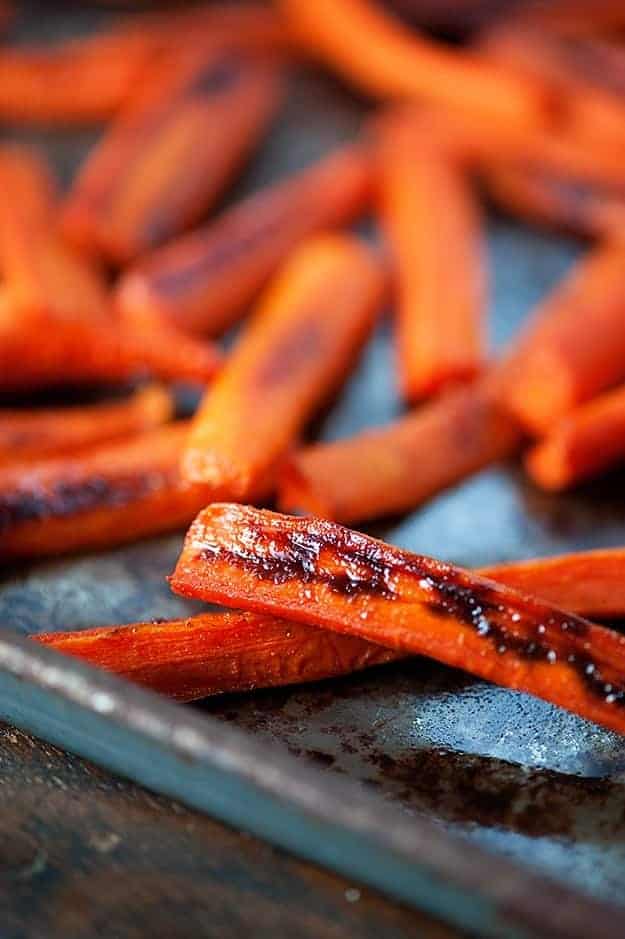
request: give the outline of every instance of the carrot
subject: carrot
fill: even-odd
[[[619,239],[625,230],[625,182],[618,185],[599,181],[593,181],[562,172],[551,170],[548,166],[530,165],[496,165],[484,171],[489,192],[501,207],[525,219],[591,237],[607,237]]]
[[[377,540],[326,521],[294,518],[239,505],[213,504],[201,513],[191,527],[170,584],[177,593],[248,610],[263,612],[371,640],[401,653],[424,655],[510,688],[526,691],[625,734],[625,636],[451,565],[392,547]]]
[[[625,378],[625,331],[622,326],[625,313],[625,252],[619,246],[605,245],[597,248],[575,265],[574,269],[539,306],[527,327],[506,358],[501,387],[502,399],[514,415],[531,433],[542,434],[550,431],[558,421],[575,408]]]
[[[229,327],[252,300],[289,251],[305,239],[321,230],[346,223],[365,209],[371,196],[373,168],[368,152],[361,146],[346,146],[312,166],[245,199],[205,226],[175,241],[140,261],[122,276],[117,292],[117,304],[125,320],[148,324],[157,319],[163,319],[186,331],[215,335]]]
[[[384,298],[386,278],[380,264],[364,245],[354,238],[336,235],[319,237],[301,246],[267,291],[251,323],[246,328],[215,384],[207,393],[194,421],[183,463],[183,476],[192,482],[207,482],[215,492],[227,493],[241,499],[275,466],[311,415],[342,382],[353,359],[373,327],[376,314]]]
[[[181,701],[188,701],[217,694],[314,681],[349,673],[398,658],[395,652],[354,637],[342,636],[323,630],[258,614],[234,613],[207,613],[183,620],[84,630],[76,632],[42,634],[31,638],[61,652],[84,660]]]
[[[316,0],[315,4],[302,0],[280,0],[279,5],[291,23],[295,36],[303,46],[366,92],[380,97],[423,98],[440,104],[485,114],[498,121],[532,127],[544,120],[549,104],[542,85],[509,72],[473,53],[453,51],[406,28],[400,21],[385,13],[382,4],[363,0]]]
[[[33,151],[19,146],[0,147],[0,268],[5,280],[0,306],[0,390],[27,390],[34,387],[63,383],[118,381],[146,369],[167,379],[178,378],[205,382],[211,379],[219,363],[218,353],[210,343],[198,343],[163,326],[147,332],[121,325],[115,316],[104,275],[96,266],[77,254],[62,241],[56,226],[55,185],[46,163]]]
[[[592,5],[586,0],[552,0],[547,4],[537,0],[524,8],[523,4],[506,22],[526,22],[534,27],[554,30],[561,34],[573,36],[582,36],[618,32],[625,27],[625,10],[620,0],[593,0]]]
[[[380,133],[379,157],[380,169],[380,216],[392,249],[396,266],[397,300],[396,346],[400,388],[405,398],[412,401],[437,392],[446,385],[474,377],[484,362],[484,311],[487,294],[484,249],[479,209],[468,179],[450,152],[426,140],[418,142],[395,126]]]
[[[354,523],[409,510],[458,481],[511,454],[519,444],[519,434],[507,414],[498,404],[488,382],[483,382],[450,392],[415,412],[384,427],[368,430],[351,438],[328,443],[313,444],[289,455],[278,475],[278,503],[281,509],[303,511],[339,521]]]
[[[61,453],[75,452],[112,439],[125,437],[161,425],[172,417],[174,403],[169,391],[157,385],[151,385],[140,389],[127,399],[116,401],[72,407],[37,409],[0,409],[0,466],[15,462],[33,461]]]
[[[532,80],[543,81],[557,91],[560,110],[569,132],[594,147],[603,139],[617,143],[624,142],[625,112],[622,101],[625,84],[623,80],[624,54],[620,45],[590,37],[569,37],[539,26],[534,28],[514,22],[509,25],[496,27],[485,35],[479,44],[480,50],[494,62]]]
[[[207,613],[183,620],[35,635],[33,639],[184,702],[220,693],[240,692],[335,677],[398,659],[402,654],[355,636],[339,634],[310,625],[282,620],[261,613]],[[622,616],[625,609],[624,549],[617,548],[514,563],[481,570],[481,574],[574,612],[591,612],[606,616]]]
[[[519,592],[532,594],[551,604],[582,615],[603,618],[622,618],[625,614],[625,549],[619,548],[601,549],[496,565],[480,569],[481,576],[500,582]]]
[[[625,458],[625,389],[621,387],[597,397],[573,411],[554,426],[547,436],[526,454],[525,467],[533,481],[542,488],[549,490],[562,490],[593,477],[622,462]]]
[[[212,49],[202,46],[164,56],[152,82],[141,84],[108,133],[86,160],[68,197],[63,217],[63,229],[73,243],[120,265],[167,240],[198,220],[215,201],[254,147],[276,109],[280,95],[280,84],[275,66],[243,56],[238,50]]]
[[[134,92],[139,81],[152,79],[158,66],[158,58],[164,51],[197,41],[198,36],[206,35],[216,45],[236,43],[238,48],[273,51],[286,47],[286,31],[272,10],[255,3],[215,4],[173,14],[151,14],[130,18],[98,34],[49,46],[4,47],[0,52],[0,119],[13,122],[77,124],[99,121],[112,117]]]

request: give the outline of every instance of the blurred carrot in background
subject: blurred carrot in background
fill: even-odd
[[[208,48],[205,44],[167,55],[147,81],[143,82],[81,169],[68,197],[62,227],[72,242],[115,263],[123,263],[171,238],[200,218],[222,192],[253,149],[277,107],[281,86],[275,67],[233,49]]]
[[[244,499],[273,468],[314,413],[341,384],[371,331],[386,294],[386,275],[380,263],[370,250],[353,237],[335,235],[316,238],[300,246],[266,291],[252,320],[247,324],[214,386],[207,392],[194,421],[183,459],[183,475],[192,482],[209,484],[213,492]]]
[[[373,160],[364,146],[351,145],[343,147],[309,167],[240,201],[206,225],[174,241],[141,260],[123,274],[117,290],[117,305],[124,319],[148,325],[155,317],[167,321],[184,331],[214,335],[221,333],[243,312],[285,256],[307,237],[327,228],[345,224],[369,207],[373,188]]]

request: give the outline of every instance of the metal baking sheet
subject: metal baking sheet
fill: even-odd
[[[415,823],[428,822],[436,831],[511,860],[606,903],[622,904],[625,893],[625,740],[538,700],[500,689],[427,661],[415,660],[341,680],[288,689],[214,699],[182,712],[192,720],[209,714],[222,728],[244,730],[255,745],[269,741],[290,752],[304,772],[314,764],[317,779],[345,776]],[[369,529],[372,533],[407,548],[471,566],[574,549],[615,545],[625,541],[624,473],[618,473],[568,495],[554,497],[539,493],[512,463],[480,474],[408,516]],[[194,607],[172,596],[164,580],[175,562],[182,538],[174,535],[103,553],[53,561],[4,572],[0,585],[0,623],[24,633],[180,615]],[[364,106],[328,78],[304,72],[298,76],[279,123],[237,190],[246,192],[305,163],[356,131]],[[583,246],[573,241],[536,231],[494,215],[489,220],[493,341],[501,345],[512,335],[531,307],[560,277]],[[400,411],[394,388],[389,326],[384,321],[340,397],[314,429],[324,440],[389,420]],[[106,17],[68,7],[25,3],[17,36],[42,39],[89,28]],[[43,144],[66,180],[96,136],[96,132],[2,134]],[[5,676],[3,714],[12,713]],[[625,934],[621,919],[613,935]],[[22,688],[27,713],[27,687]]]

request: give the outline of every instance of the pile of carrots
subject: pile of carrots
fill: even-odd
[[[477,3],[435,7],[419,0],[278,0],[272,5],[247,1],[136,14],[95,35],[50,47],[0,46],[0,122],[65,127],[107,121],[107,127],[63,195],[42,155],[17,144],[0,145],[0,394],[23,400],[0,410],[0,559],[7,562],[104,547],[192,525],[170,586],[175,592],[236,609],[180,621],[41,635],[37,640],[184,701],[220,692],[328,678],[407,655],[425,655],[512,688],[520,688],[625,734],[625,637],[580,617],[613,618],[625,614],[625,548],[522,562],[472,573],[405,552],[343,527],[407,510],[492,463],[519,454],[536,486],[561,491],[625,461],[625,174],[620,148],[625,139],[623,5],[612,0],[517,3],[482,22]],[[375,102],[355,139],[302,170],[223,209],[215,208],[275,122],[294,62],[320,65]],[[488,277],[481,193],[520,217],[573,231],[590,242],[584,254],[499,358],[488,349]],[[387,306],[394,314],[396,383],[407,412],[395,422],[333,443],[302,443],[312,418],[339,390]],[[116,389],[117,397],[70,407],[28,407],[28,397],[61,386]],[[203,385],[202,402],[193,417],[176,421],[172,383]],[[367,214],[379,222],[374,245],[347,228]],[[464,34],[464,44],[448,44],[426,30],[439,25]],[[243,322],[228,353],[218,343],[226,329]],[[0,25],[9,21],[9,6],[1,3]]]

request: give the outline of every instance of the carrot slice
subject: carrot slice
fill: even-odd
[[[222,693],[235,692],[314,681],[346,674],[399,658],[394,652],[356,637],[342,636],[322,629],[277,619],[271,616],[237,613],[208,613],[182,620],[32,636],[34,640],[53,647],[58,651],[84,660],[181,701],[188,701]]]
[[[207,225],[175,241],[142,260],[122,277],[117,293],[117,304],[125,320],[148,323],[161,318],[186,331],[215,335],[226,330],[253,299],[286,255],[306,238],[324,229],[344,224],[364,210],[371,196],[373,169],[371,158],[363,146],[347,146],[293,176],[247,198]]]
[[[522,335],[509,354],[501,371],[503,401],[530,432],[540,434],[550,431],[559,420],[579,405],[625,378],[625,331],[622,326],[625,313],[625,251],[614,244],[599,247],[576,264],[573,270],[540,305]]]
[[[57,454],[73,452],[110,440],[127,436],[156,427],[171,419],[174,408],[172,396],[164,387],[151,385],[139,390],[127,399],[82,406],[31,410],[27,409],[0,409],[0,466],[10,463],[37,460]]]
[[[551,170],[547,166],[533,165],[496,165],[484,173],[489,191],[497,203],[512,213],[530,221],[592,237],[602,237],[621,238],[625,228],[625,182],[620,185],[592,181]]]
[[[213,504],[201,513],[191,527],[171,582],[174,591],[183,595],[283,617],[364,638],[401,652],[428,656],[504,686],[528,692],[625,734],[625,636],[451,565],[394,548],[378,540],[322,520],[294,518],[239,505]]]
[[[430,99],[440,104],[488,114],[492,119],[531,127],[542,121],[548,108],[548,102],[542,85],[509,72],[473,53],[458,52],[418,35],[384,12],[383,6],[367,0],[316,0],[315,4],[304,0],[280,0],[280,7],[288,17],[296,37],[302,45],[365,91],[381,97],[416,97]]]
[[[184,702],[220,693],[236,692],[332,678],[398,659],[402,654],[355,636],[339,634],[310,625],[282,620],[260,613],[208,613],[182,620],[44,634],[31,638]],[[480,574],[524,592],[531,593],[570,611],[621,617],[625,611],[624,549],[620,548],[525,561],[483,569]]]
[[[288,456],[278,476],[278,505],[285,511],[303,511],[339,521],[354,523],[408,510],[462,479],[511,454],[519,444],[519,432],[498,402],[487,381],[455,390],[415,412],[384,427],[368,430],[351,438],[309,446]]]
[[[400,387],[405,399],[413,401],[436,392],[446,385],[471,378],[479,371],[485,358],[484,315],[487,291],[484,250],[479,209],[468,179],[457,162],[447,150],[425,140],[418,142],[395,125],[380,133],[380,216],[392,248],[396,265],[397,303],[396,345]]]
[[[272,10],[257,3],[215,4],[172,14],[151,14],[133,17],[95,35],[50,46],[3,47],[0,51],[0,119],[16,122],[73,124],[88,123],[109,118],[131,97],[139,81],[151,80],[158,65],[158,56],[167,50],[197,40],[198,36],[207,35],[216,46],[236,42],[238,48],[273,51],[287,47],[286,29]]]
[[[183,476],[193,482],[207,482],[215,492],[228,493],[235,498],[244,498],[284,455],[299,430],[344,378],[349,367],[372,328],[385,293],[386,276],[375,256],[354,237],[325,235],[301,246],[268,290],[253,320],[246,328],[215,384],[207,393],[194,422],[183,462]]]
[[[243,56],[238,50],[211,49],[203,46],[164,56],[153,81],[141,85],[104,138],[87,159],[69,195],[63,218],[64,231],[75,244],[121,264],[164,242],[199,219],[214,202],[248,156],[275,112],[280,96],[280,84],[275,66]]]
[[[561,490],[593,477],[625,460],[625,389],[621,387],[614,391],[603,394],[570,413],[561,422],[556,424],[546,438],[528,452],[525,458],[526,470],[537,485],[548,490]]]

